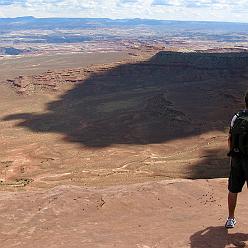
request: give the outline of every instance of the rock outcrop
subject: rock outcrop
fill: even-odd
[[[187,82],[211,80],[235,80],[240,77],[247,78],[248,64],[248,53],[243,52],[237,53],[212,53],[194,52],[190,53],[174,52],[160,52],[147,61],[125,64],[116,63],[111,65],[93,66],[86,68],[66,69],[58,71],[50,71],[32,76],[21,76],[15,79],[7,80],[19,93],[24,93],[29,94],[47,92],[51,93],[57,91],[59,91],[79,83],[85,83],[84,88],[85,94],[105,93],[111,91],[117,91],[130,90],[142,87],[152,87],[157,88],[166,86],[168,84],[175,82],[183,84]],[[91,83],[86,83],[86,81]]]

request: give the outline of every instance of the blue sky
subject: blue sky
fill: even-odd
[[[0,0],[0,17],[32,16],[39,17],[104,17],[116,19],[127,18],[143,18],[171,20],[189,20],[222,21],[248,22],[248,0],[201,0],[197,1],[189,0]]]

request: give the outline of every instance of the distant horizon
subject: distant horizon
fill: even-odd
[[[115,21],[122,20],[132,20],[151,21],[160,21],[164,22],[168,21],[175,22],[197,22],[218,23],[222,23],[244,24],[248,24],[248,22],[232,21],[223,21],[205,20],[187,20],[169,19],[165,19],[147,18],[134,17],[132,18],[119,18],[101,17],[75,17],[63,16],[65,17],[59,16],[60,17],[55,16],[45,17],[28,16],[23,15],[25,16],[7,17],[0,17],[0,21],[2,19],[29,19],[73,19],[88,19],[111,20]]]
[[[210,22],[215,22],[248,23],[248,0],[238,0],[234,1],[230,0],[107,0],[87,0],[83,1],[73,0],[41,0],[37,1],[31,0],[0,0],[0,17],[5,18],[13,18],[25,16],[33,16],[36,18],[107,18],[115,20],[122,19],[133,19],[137,18],[144,19],[161,20],[190,21],[201,22],[199,21]]]

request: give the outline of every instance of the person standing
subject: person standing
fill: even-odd
[[[228,183],[228,191],[229,189],[228,198],[228,207],[229,215],[225,224],[225,228],[234,228],[236,223],[235,214],[235,210],[237,203],[238,192],[240,193],[246,181],[248,188],[248,91],[245,95],[245,109],[235,114],[231,122],[229,136],[228,141],[229,147],[229,151],[228,156],[230,156],[230,162],[231,166],[229,178]]]

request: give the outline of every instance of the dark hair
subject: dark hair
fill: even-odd
[[[248,90],[245,95],[245,102],[247,109],[248,107]]]

